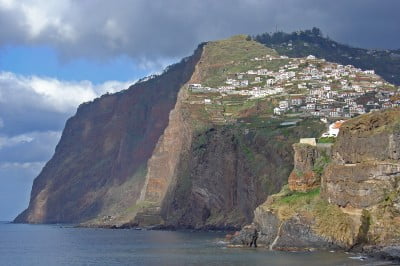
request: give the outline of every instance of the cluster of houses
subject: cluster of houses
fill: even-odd
[[[219,93],[222,97],[226,95],[239,95],[248,96],[249,100],[257,98],[273,97],[278,99],[278,104],[273,110],[274,114],[279,116],[289,113],[296,113],[306,116],[336,118],[348,118],[368,112],[384,108],[396,107],[400,105],[400,92],[398,88],[384,81],[371,70],[362,70],[350,65],[345,66],[338,64],[330,63],[311,55],[305,58],[289,58],[285,56],[278,56],[266,55],[265,57],[252,59],[253,62],[262,61],[285,60],[283,64],[275,71],[260,67],[256,69],[250,69],[245,72],[232,74],[226,79],[225,83],[215,88],[206,87],[201,84],[191,84],[188,88],[194,93]],[[212,104],[212,98],[203,100],[207,104]]]

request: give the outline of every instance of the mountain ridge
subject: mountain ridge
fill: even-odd
[[[314,55],[320,58],[324,58],[329,61],[346,65],[350,64],[363,69],[374,69],[380,75],[389,82],[400,85],[400,48],[392,50],[384,49],[370,49],[358,48],[337,42],[324,35],[319,28],[314,27],[310,30],[297,31],[292,33],[277,32],[273,33],[265,33],[254,36],[250,38],[276,50],[280,54],[287,55],[291,57],[304,57],[310,54]]]
[[[193,55],[170,67],[163,74],[140,81],[126,91],[101,97],[93,102],[81,105],[76,115],[68,121],[55,154],[34,183],[29,208],[16,218],[14,222],[47,223],[82,223],[87,226],[113,227],[128,226],[156,226],[203,229],[212,228],[238,228],[252,221],[255,208],[263,202],[267,196],[277,192],[286,181],[293,164],[292,145],[302,137],[319,137],[326,126],[315,116],[291,101],[300,91],[315,90],[311,85],[301,89],[295,85],[302,85],[301,77],[304,71],[321,71],[325,65],[333,69],[339,66],[317,59],[292,59],[281,56],[275,51],[240,35],[226,40],[202,43]],[[351,68],[355,75],[360,75],[363,79],[360,84],[378,82],[390,96],[396,88],[387,85],[377,76]],[[279,87],[292,82],[287,72],[299,61],[295,75],[295,83],[279,90],[266,83],[274,77]],[[288,101],[291,109],[286,109],[283,115],[274,115],[274,107]],[[372,97],[380,107],[386,102],[380,102],[376,92]],[[236,82],[240,85],[232,85],[225,82]]]

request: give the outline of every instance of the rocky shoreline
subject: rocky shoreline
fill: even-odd
[[[382,112],[367,114],[348,121],[343,125],[338,138],[329,152],[322,152],[307,144],[294,144],[295,156],[294,168],[289,178],[289,186],[284,186],[281,192],[271,196],[255,210],[253,223],[228,238],[232,246],[247,246],[255,230],[259,231],[258,242],[271,250],[341,250],[362,253],[372,257],[400,262],[400,132],[400,109],[393,109]],[[321,167],[320,161],[326,162]]]

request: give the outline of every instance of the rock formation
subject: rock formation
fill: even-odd
[[[267,201],[258,207],[255,211],[254,223],[260,231],[259,241],[273,249],[286,249],[333,248],[337,247],[346,249],[357,248],[376,254],[399,259],[400,227],[400,162],[399,158],[400,148],[400,109],[391,109],[380,112],[375,112],[357,117],[344,123],[337,140],[333,147],[329,164],[322,171],[320,188],[315,188],[313,178],[310,186],[310,178],[313,174],[303,175],[296,174],[297,171],[310,172],[311,168],[315,170],[317,152],[315,147],[302,144],[295,144],[295,167],[289,179],[289,187],[285,186],[280,193],[268,197]],[[246,238],[247,234],[245,229],[231,239],[233,244],[241,244]]]
[[[325,165],[329,159],[330,149],[330,145],[322,144],[323,145],[314,146],[307,144],[299,143],[293,144],[294,154],[294,168],[291,173],[288,180],[289,189],[293,191],[300,191],[305,192],[320,186],[320,179],[323,169]]]
[[[145,179],[147,162],[152,155],[156,145],[169,123],[169,114],[175,105],[179,90],[191,77],[195,67],[202,53],[201,45],[193,55],[170,67],[164,74],[145,81],[136,83],[127,90],[115,94],[105,95],[89,103],[82,104],[75,115],[68,120],[59,143],[52,158],[46,165],[34,182],[29,207],[15,219],[15,222],[44,223],[70,223],[87,222],[93,219],[105,219],[105,223],[122,222],[129,222],[136,212],[135,205],[140,195]]]
[[[206,84],[222,77],[226,68],[232,66],[233,59],[242,62],[249,62],[252,58],[275,52],[258,43],[246,40],[246,36],[239,36],[226,40],[201,44],[193,55],[166,69],[163,74],[138,82],[125,91],[105,96],[80,106],[77,112],[67,123],[54,155],[34,182],[29,207],[14,221],[33,223],[79,223],[89,226],[117,227],[124,226],[156,226],[182,228],[237,228],[253,220],[253,210],[270,194],[277,192],[286,180],[293,163],[291,145],[306,132],[312,137],[319,135],[324,127],[318,120],[305,119],[296,126],[284,129],[279,127],[279,122],[269,121],[271,115],[268,111],[274,103],[269,100],[254,102],[254,106],[232,99],[226,107],[219,103],[205,106],[204,99],[189,91],[188,85],[192,83]]]

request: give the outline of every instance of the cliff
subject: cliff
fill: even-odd
[[[238,95],[221,95],[214,93],[197,93],[191,90],[189,85],[199,83],[209,86],[218,86],[234,73],[259,64],[254,58],[277,53],[256,42],[246,40],[246,36],[236,36],[226,40],[207,43],[200,46],[193,55],[170,67],[161,75],[139,82],[123,92],[105,96],[80,106],[75,116],[68,120],[54,155],[34,181],[29,208],[16,218],[14,222],[43,223],[78,223],[88,226],[116,227],[149,226],[184,228],[238,228],[252,220],[255,208],[262,203],[267,196],[278,191],[285,182],[293,163],[291,146],[297,139],[306,134],[313,138],[320,135],[324,126],[318,119],[296,119],[297,126],[281,127],[284,119],[272,117],[272,110],[278,100],[272,97],[255,99]],[[276,70],[287,64],[287,60],[266,63]]]
[[[301,122],[298,127],[283,129],[279,127],[280,121],[265,123],[269,120],[268,116],[260,120],[272,103],[258,101],[259,108],[252,106],[246,107],[242,100],[235,99],[235,105],[230,103],[229,107],[223,105],[223,100],[208,106],[204,106],[204,98],[216,96],[193,93],[183,89],[179,95],[177,103],[170,117],[170,124],[161,138],[149,163],[145,185],[142,192],[142,198],[137,204],[142,207],[132,223],[144,226],[151,225],[172,228],[194,228],[198,229],[239,228],[253,219],[253,211],[269,194],[276,192],[283,183],[291,167],[292,159],[290,146],[302,134],[307,131],[312,135],[317,135],[324,129],[319,121],[309,120]],[[247,40],[240,35],[230,39],[209,43],[204,48],[201,58],[189,83],[213,84],[216,79],[224,80],[224,72],[235,66],[232,59],[247,63],[252,57],[274,52],[258,44]],[[231,108],[227,117],[225,108]],[[283,140],[280,144],[275,141]]]
[[[169,123],[169,114],[175,105],[180,88],[189,80],[202,53],[201,45],[193,55],[170,67],[161,75],[145,81],[136,83],[127,90],[111,95],[105,95],[89,103],[82,104],[75,115],[67,121],[60,141],[56,148],[54,155],[35,180],[33,185],[29,207],[15,219],[15,222],[42,223],[73,223],[86,222],[96,218],[108,223],[130,221],[136,212],[134,207],[138,198],[145,180],[147,162],[152,155],[156,145]]]
[[[318,169],[316,165],[318,154],[315,147],[303,144],[295,144],[295,168],[293,172],[301,170],[309,173],[308,175],[290,175],[293,181],[289,180],[289,187],[285,186],[280,193],[268,197],[267,201],[258,207],[255,211],[254,225],[246,227],[232,239],[234,244],[246,244],[249,240],[254,227],[260,231],[259,242],[274,249],[344,248],[349,249],[356,248],[393,258],[399,258],[400,229],[400,189],[399,185],[400,177],[400,138],[400,109],[391,109],[381,112],[375,112],[357,117],[344,123],[336,142],[333,146],[329,162],[322,171],[320,187],[304,185],[309,184],[310,169]]]

